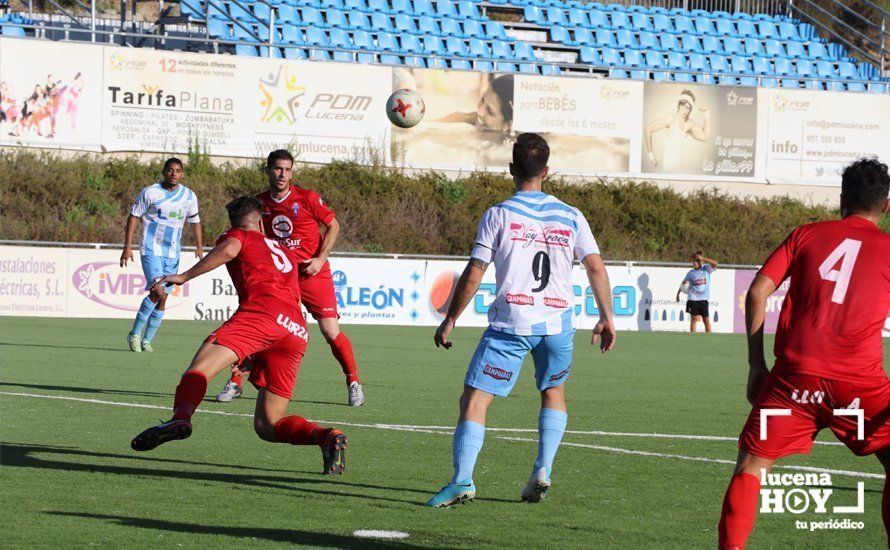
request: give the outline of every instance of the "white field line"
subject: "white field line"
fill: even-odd
[[[681,460],[722,464],[735,464],[733,460],[711,458],[636,450],[607,446],[568,442],[561,442],[562,446],[590,449],[630,455],[677,459]],[[431,434],[452,436],[453,427],[441,426],[420,426],[378,423],[374,424],[367,424],[316,420],[324,424]],[[95,404],[169,411],[171,407],[165,406],[62,396],[0,391],[1,395],[61,400]],[[693,436],[662,434],[647,434],[593,431],[585,432],[574,431],[565,433],[593,435],[625,435],[641,437],[651,436],[659,438],[680,439],[702,439],[720,441],[736,441],[735,438],[712,436]],[[780,465],[776,468],[802,471],[842,475],[861,478],[884,479],[883,474],[792,465]],[[227,416],[253,418],[252,414],[200,409],[199,413]],[[537,439],[508,436],[492,436],[496,439],[508,441],[537,443]],[[518,432],[537,432],[537,430],[523,429],[489,429],[485,431]]]

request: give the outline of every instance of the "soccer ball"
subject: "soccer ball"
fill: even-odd
[[[425,113],[425,104],[420,94],[415,91],[408,89],[401,89],[392,93],[387,102],[386,107],[387,115],[391,122],[395,125],[402,128],[410,128],[415,126],[421,122]]]

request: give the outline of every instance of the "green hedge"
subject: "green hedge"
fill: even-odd
[[[685,196],[646,183],[624,182],[576,184],[555,179],[546,183],[546,191],[579,208],[585,213],[607,259],[684,261],[692,250],[702,248],[706,254],[726,263],[759,263],[785,236],[794,225],[835,217],[836,212],[824,207],[814,207],[786,198],[740,200],[709,189]],[[478,220],[487,207],[511,195],[512,181],[500,175],[474,173],[454,181],[436,173],[408,176],[394,169],[334,162],[326,166],[297,167],[294,180],[321,193],[338,214],[343,230],[336,250],[349,251],[462,255],[470,250]],[[121,242],[126,211],[139,189],[159,178],[161,163],[85,156],[70,158],[21,151],[0,153],[0,238],[81,242]],[[205,240],[211,242],[227,226],[223,205],[234,196],[262,191],[266,184],[258,162],[254,167],[216,166],[197,156],[186,160],[186,184],[198,194],[205,228]]]

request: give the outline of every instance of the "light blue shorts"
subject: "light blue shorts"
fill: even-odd
[[[470,363],[465,380],[465,385],[499,396],[506,397],[512,390],[519,376],[522,364],[527,354],[531,352],[534,361],[537,390],[543,390],[563,384],[567,379],[570,373],[572,359],[574,330],[546,336],[521,336],[488,329],[483,335]]]
[[[161,277],[178,273],[179,257],[175,258],[169,258],[158,256],[140,254],[143,271],[146,281],[146,285],[145,290],[149,290],[154,280]]]

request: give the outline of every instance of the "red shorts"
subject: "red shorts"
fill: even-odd
[[[337,303],[330,266],[326,265],[320,272],[313,276],[307,276],[301,272],[299,280],[301,299],[307,310],[315,319],[328,318],[340,318],[337,309]]]
[[[308,334],[303,317],[298,308],[286,308],[272,307],[263,311],[239,309],[231,318],[209,336],[206,341],[227,347],[237,354],[240,362],[252,354],[253,362],[249,379],[256,388],[265,388],[272,393],[290,399],[293,392],[300,363],[307,346]]]
[[[890,446],[890,379],[885,378],[852,383],[799,374],[770,374],[749,416],[739,440],[739,448],[760,458],[775,459],[794,454],[808,454],[819,431],[827,427],[856,455],[862,456],[874,453]],[[835,409],[862,409],[864,418],[864,438],[859,439],[857,432],[858,424],[856,416],[836,415]],[[761,440],[761,409],[787,409],[792,412],[789,416],[771,415],[767,417],[766,438]]]

